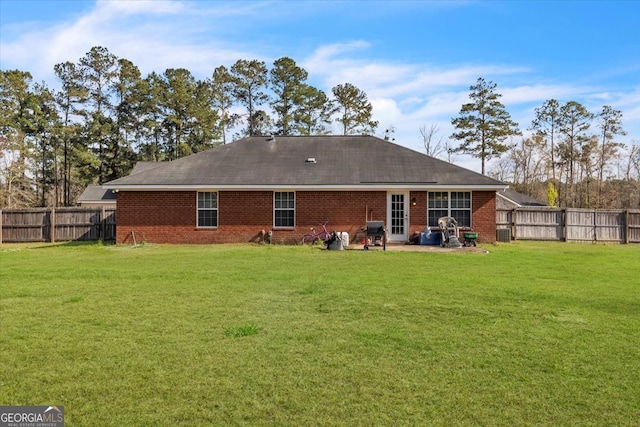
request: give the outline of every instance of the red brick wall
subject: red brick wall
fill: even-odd
[[[188,239],[184,238],[185,233],[195,228],[196,216],[196,192],[126,192],[120,191],[117,198],[116,229],[116,243],[133,243],[134,239],[138,243],[143,241],[158,243],[189,243]]]
[[[366,220],[387,220],[387,193],[383,191],[330,191],[296,192],[296,227],[289,229],[273,229],[273,191],[218,191],[218,227],[210,229],[196,227],[196,192],[130,192],[120,191],[117,200],[117,242],[131,244],[135,235],[136,242],[161,243],[225,243],[254,241],[262,230],[273,232],[273,241],[280,243],[295,243],[314,226],[325,220],[329,221],[327,227],[329,231],[337,230],[348,232],[352,241],[363,237],[359,230],[366,225]],[[495,192],[473,192],[473,229],[479,233],[480,241],[495,241]],[[410,232],[424,231],[427,219],[427,191],[416,191],[410,193]],[[416,202],[414,207],[411,201],[415,196]]]
[[[472,219],[473,231],[478,232],[478,242],[496,242],[496,195],[495,191],[488,191],[484,192],[478,191],[472,192]]]
[[[478,232],[478,241],[483,242],[495,242],[496,238],[496,218],[495,214],[496,202],[496,196],[495,191],[474,191],[472,194],[472,231]],[[412,191],[409,198],[410,202],[410,234],[424,232],[428,220],[426,207],[428,198],[428,191]],[[412,200],[417,199],[414,206]]]
[[[370,192],[344,191],[327,191],[323,192],[296,192],[297,201],[296,225],[303,228],[303,233],[308,232],[309,227],[314,226],[325,220],[329,220],[327,228],[331,230],[347,231],[352,237],[359,228],[365,227],[368,220],[381,220],[386,222],[386,192],[382,191]]]
[[[273,229],[273,191],[218,191],[218,227],[210,229],[196,227],[196,192],[130,192],[120,191],[117,197],[117,242],[131,244],[135,234],[136,242],[161,243],[216,243],[247,242],[257,239],[259,232],[273,230],[273,241],[283,243],[296,243],[314,227],[325,220],[329,221],[327,227],[329,231],[338,230],[347,232],[354,239],[359,229],[365,226],[367,211],[370,219],[386,221],[386,192],[352,192],[346,191],[308,192],[296,191],[296,227],[288,229]]]
[[[410,220],[409,233],[410,236],[421,232],[424,232],[428,221],[427,212],[428,191],[411,191],[409,198],[409,216]],[[414,197],[416,201],[414,206],[413,202]]]

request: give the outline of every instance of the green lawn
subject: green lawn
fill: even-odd
[[[0,405],[64,405],[67,426],[341,425],[636,426],[640,418],[640,246],[555,243],[512,243],[488,246],[489,254],[373,251],[328,251],[306,246],[141,246],[136,248],[96,244],[39,245],[0,245]]]

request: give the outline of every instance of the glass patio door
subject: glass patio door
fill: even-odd
[[[387,210],[388,214],[387,225],[387,235],[389,241],[408,241],[408,194],[404,193],[388,193],[388,202]]]

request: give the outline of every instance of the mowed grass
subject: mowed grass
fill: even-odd
[[[640,246],[551,243],[512,243],[487,246],[489,253],[421,253],[381,251],[326,251],[316,247],[239,245],[130,247],[92,244],[0,245],[0,405],[64,405],[67,426],[339,425],[636,426],[640,420]]]

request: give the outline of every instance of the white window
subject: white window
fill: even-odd
[[[274,227],[279,228],[291,228],[295,226],[295,192],[274,192]]]
[[[428,199],[428,225],[432,227],[437,227],[439,217],[452,217],[456,219],[459,227],[471,227],[471,192],[429,192]]]
[[[218,227],[218,205],[217,192],[198,192],[197,219],[197,227]]]

